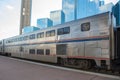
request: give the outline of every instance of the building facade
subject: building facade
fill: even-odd
[[[53,23],[53,27],[54,26],[58,24],[63,24],[65,21],[65,16],[62,10],[57,10],[55,11],[51,11],[50,14],[50,19],[51,19]]]
[[[40,30],[40,28],[33,26],[25,26],[22,30],[22,34],[30,33],[31,32],[35,31]]]
[[[30,26],[31,20],[31,10],[32,4],[32,0],[21,0],[21,11],[20,24],[20,34],[22,34],[22,29],[26,26]]]
[[[52,20],[51,20],[48,18],[39,18],[41,19],[37,19],[37,27],[41,28],[39,29],[44,29],[48,27],[51,27],[53,24]]]
[[[76,1],[78,0],[62,0],[62,9],[65,15],[65,22],[68,22],[76,19]],[[85,0],[81,0],[83,1]]]
[[[116,25],[119,26],[120,26],[120,0],[113,8],[113,13],[116,19]]]
[[[62,9],[65,14],[65,22],[66,22],[78,19],[93,15],[97,14],[98,12],[99,14],[99,7],[103,5],[104,5],[104,0],[62,0]]]
[[[77,0],[77,12],[76,16],[77,14],[77,19],[78,19],[86,17],[97,14],[99,10],[99,2],[97,2],[93,0]],[[80,5],[78,4],[83,3]]]

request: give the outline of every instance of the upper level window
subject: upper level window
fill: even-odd
[[[28,36],[24,36],[24,40],[28,40],[30,38]]]
[[[35,34],[33,34],[28,37],[31,39],[35,39]]]
[[[23,41],[23,37],[20,37],[20,41]]]
[[[70,27],[64,27],[66,28],[62,28],[58,29],[57,33],[58,35],[69,34],[70,32]]]
[[[86,23],[81,24],[81,31],[89,31],[90,29],[90,22],[86,22]]]
[[[37,38],[43,38],[44,36],[44,32],[40,33],[37,34]]]
[[[47,31],[46,33],[46,37],[56,36],[55,35],[55,30],[50,30],[52,31]]]

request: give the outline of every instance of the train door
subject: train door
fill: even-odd
[[[24,52],[24,49],[22,45],[19,49],[20,53],[21,58]]]

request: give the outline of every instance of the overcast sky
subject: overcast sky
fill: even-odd
[[[6,38],[18,35],[19,33],[20,14],[20,10],[21,0],[0,0],[0,40]],[[42,18],[49,17],[49,12],[54,10],[58,10],[62,8],[61,7],[62,0],[33,0],[32,14],[31,23],[32,26],[36,26],[36,19],[38,18]],[[106,3],[113,2],[114,4],[119,0],[105,0]]]

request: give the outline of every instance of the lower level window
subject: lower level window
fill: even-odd
[[[46,55],[50,55],[50,49],[46,49]]]
[[[35,49],[30,49],[29,52],[31,54],[35,54]]]
[[[37,54],[42,55],[44,55],[44,49],[38,49],[37,52]]]

